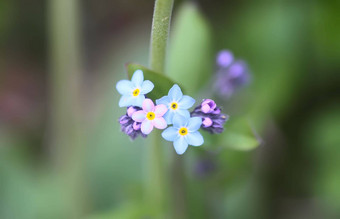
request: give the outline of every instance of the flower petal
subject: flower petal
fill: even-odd
[[[136,97],[133,97],[133,104],[131,105],[135,106],[142,107],[142,104],[145,99],[145,96],[144,95],[140,95]]]
[[[141,94],[146,94],[152,91],[154,87],[154,85],[151,81],[147,80],[143,82],[142,81],[141,90]]]
[[[144,79],[143,71],[141,70],[136,70],[133,75],[131,79],[131,82],[136,86],[141,87],[142,84]]]
[[[172,101],[177,101],[181,99],[183,95],[183,94],[180,88],[176,83],[169,91],[168,94],[169,99]]]
[[[146,120],[143,121],[141,125],[141,132],[144,134],[148,135],[153,129],[153,125],[151,121],[146,119]]]
[[[174,141],[179,137],[178,135],[178,131],[177,129],[173,127],[170,127],[166,129],[162,132],[162,136],[165,140],[170,141]]]
[[[156,119],[152,120],[153,125],[158,129],[165,129],[167,127],[167,123],[163,117],[158,117],[160,118],[154,118]]]
[[[131,95],[124,95],[120,98],[119,103],[119,107],[127,107],[133,105],[134,99]]]
[[[156,104],[161,104],[168,105],[170,102],[170,100],[168,96],[165,96],[161,97],[162,98],[156,100]]]
[[[186,138],[187,143],[190,145],[195,146],[199,146],[203,144],[204,142],[204,140],[201,134],[197,131],[195,132],[189,133],[185,136]]]
[[[195,99],[192,98],[192,97],[185,95],[184,95],[179,102],[178,105],[180,109],[187,109],[191,108],[194,104],[195,103]]]
[[[168,124],[172,124],[173,117],[175,114],[173,111],[169,110],[168,110],[163,117],[164,117],[167,123]]]
[[[178,114],[175,114],[173,117],[173,118],[172,122],[174,127],[176,128],[180,128],[181,127],[186,126],[188,119]]]
[[[156,117],[160,117],[164,115],[168,110],[166,106],[167,105],[161,104],[157,105],[156,105],[154,109],[154,113],[156,114]]]
[[[181,115],[182,116],[186,118],[184,119],[188,120],[190,117],[190,112],[187,110],[183,110],[180,109],[176,110],[177,114]]]
[[[127,80],[121,80],[117,82],[116,87],[117,91],[122,95],[131,94],[133,89],[133,83],[132,85],[131,81]]]
[[[188,126],[189,132],[194,132],[196,131],[201,127],[202,123],[202,119],[199,117],[193,117],[189,119]]]
[[[142,106],[143,110],[146,112],[154,111],[154,104],[152,100],[147,98],[147,99],[144,100]]]
[[[184,137],[179,137],[179,138],[175,140],[173,144],[176,151],[176,153],[180,155],[184,153],[188,147],[188,143],[186,141]]]
[[[137,122],[143,122],[146,118],[146,114],[143,110],[139,110],[139,111],[133,113],[132,115],[132,119]]]

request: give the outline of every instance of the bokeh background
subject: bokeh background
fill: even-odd
[[[39,218],[148,218],[144,205],[144,186],[148,183],[146,166],[149,141],[140,139],[132,142],[120,130],[118,118],[126,112],[118,107],[118,94],[114,88],[116,82],[126,77],[124,65],[130,60],[147,66],[150,34],[154,0],[101,0],[48,0],[1,0],[0,8],[0,218],[8,219]],[[252,82],[228,101],[217,101],[231,117],[247,117],[254,125],[254,132],[261,145],[251,150],[245,150],[217,145],[190,148],[180,159],[174,155],[171,144],[164,144],[165,172],[170,200],[165,218],[246,218],[340,218],[340,94],[340,35],[339,2],[330,0],[221,1],[191,0],[204,22],[203,30],[196,29],[197,25],[182,21],[179,14],[186,1],[175,1],[169,46],[170,58],[178,55],[179,48],[189,39],[196,39],[207,33],[209,41],[202,50],[185,51],[182,55],[183,60],[200,53],[204,60],[204,78],[200,81],[209,81],[215,74],[215,54],[222,49],[229,49],[248,63],[252,74]],[[207,82],[198,93],[188,93],[196,98],[211,95]],[[178,65],[167,68],[176,69]],[[225,127],[228,133],[228,121]]]

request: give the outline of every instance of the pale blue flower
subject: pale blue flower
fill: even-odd
[[[142,107],[142,104],[145,99],[145,94],[151,92],[154,87],[154,85],[151,81],[147,80],[144,81],[144,77],[143,72],[142,70],[136,70],[133,75],[131,79],[131,81],[127,80],[121,80],[116,84],[116,88],[118,92],[122,95],[119,102],[119,106],[122,107],[135,106]]]
[[[195,101],[192,97],[183,94],[180,88],[176,83],[169,91],[167,96],[165,96],[157,100],[156,101],[157,104],[163,104],[167,106],[168,107],[168,111],[165,115],[164,117],[168,124],[171,124],[174,116],[175,114],[181,115],[185,117],[190,117],[190,113],[189,113],[188,109],[194,105]]]
[[[181,155],[185,152],[189,145],[195,146],[199,146],[203,144],[204,140],[202,136],[197,130],[201,127],[202,121],[203,120],[199,117],[193,117],[187,116],[187,117],[176,114],[173,118],[173,126],[166,129],[162,132],[162,136],[165,140],[169,141],[173,141],[173,144],[177,154]]]

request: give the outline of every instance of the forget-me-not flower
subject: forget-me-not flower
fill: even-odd
[[[144,81],[144,77],[143,72],[142,70],[136,70],[133,75],[131,79],[131,81],[127,80],[120,80],[116,85],[116,87],[117,91],[123,96],[120,98],[119,105],[121,107],[136,106],[141,107],[143,102],[145,99],[145,94],[149,93],[154,88],[154,84],[151,81],[147,80]]]
[[[168,110],[166,106],[162,104],[157,105],[155,106],[151,99],[145,99],[143,102],[142,106],[142,110],[137,111],[132,114],[132,119],[137,122],[141,122],[141,132],[146,135],[148,135],[153,129],[155,127],[158,129],[164,129],[168,126],[163,116]]]
[[[203,120],[199,117],[182,116],[177,114],[173,118],[173,126],[166,129],[162,132],[162,136],[165,140],[169,141],[173,141],[173,144],[177,154],[181,155],[185,152],[189,145],[195,146],[199,146],[203,144],[204,140],[202,136],[197,130],[201,127],[202,121]]]
[[[157,100],[156,101],[157,104],[163,104],[167,106],[168,107],[168,111],[165,115],[164,117],[168,124],[171,124],[173,119],[174,115],[178,114],[183,116],[186,117],[190,117],[190,114],[188,110],[191,106],[192,107],[195,102],[195,100],[191,97],[183,94],[180,88],[176,83],[169,91],[167,96],[165,96]]]

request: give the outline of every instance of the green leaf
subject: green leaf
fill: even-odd
[[[127,63],[126,67],[128,74],[130,80],[132,76],[135,71],[139,69],[143,71],[145,80],[150,80],[155,86],[153,90],[149,93],[147,94],[148,98],[149,98],[155,101],[155,100],[160,98],[163,96],[167,95],[170,88],[176,83],[166,76],[162,74],[153,71],[141,65],[132,63]],[[182,89],[183,92],[183,88],[179,85]]]
[[[192,3],[185,3],[181,8],[175,19],[173,31],[173,34],[170,39],[169,52],[169,61],[167,66],[168,68],[169,77],[184,84],[189,95],[194,95],[200,87],[206,83],[212,71],[213,59],[210,51],[211,43],[210,29],[205,19],[201,14],[196,5]]]
[[[255,136],[253,136],[241,133],[233,132],[226,130],[226,132],[225,132],[220,140],[222,140],[222,142],[221,144],[226,147],[238,150],[246,151],[251,150],[259,146],[260,145],[260,141],[255,138]]]
[[[225,132],[220,135],[219,136],[217,142],[224,147],[238,150],[245,151],[251,150],[257,147],[261,144],[261,141],[258,136],[257,138],[255,132],[252,128],[248,119],[241,117],[231,117],[229,121],[227,121],[225,128]]]

